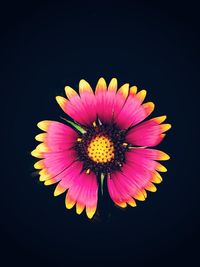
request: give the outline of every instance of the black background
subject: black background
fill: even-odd
[[[1,131],[3,135],[1,149],[4,162],[1,168],[1,259],[1,266],[19,265],[24,266],[144,266],[190,266],[198,260],[199,208],[199,187],[198,142],[199,78],[199,50],[198,5],[193,1],[165,1],[155,2],[134,1],[117,3],[114,1],[74,2],[63,1],[47,2],[41,1],[9,2],[1,6],[1,108]],[[126,82],[148,90],[147,100],[155,102],[156,107],[153,116],[167,114],[172,127],[163,143],[158,147],[171,155],[171,160],[167,162],[168,172],[163,175],[164,180],[155,194],[149,193],[147,201],[138,203],[138,207],[124,210],[114,207],[109,199],[101,200],[101,217],[90,221],[85,215],[77,216],[74,210],[66,210],[64,204],[64,195],[57,198],[52,197],[54,186],[46,187],[38,181],[33,169],[34,160],[29,154],[36,144],[33,137],[39,132],[36,126],[37,122],[44,119],[60,120],[59,116],[63,114],[53,98],[57,95],[64,95],[64,88],[66,84],[76,88],[80,79],[84,78],[94,87],[97,81],[102,75],[108,81],[113,77],[117,77],[120,85]]]

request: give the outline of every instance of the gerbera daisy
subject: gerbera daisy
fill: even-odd
[[[117,90],[117,79],[113,78],[107,87],[104,79],[100,77],[94,93],[88,82],[82,79],[79,84],[79,95],[75,90],[68,86],[65,87],[66,98],[57,95],[56,100],[62,109],[72,120],[67,120],[63,123],[47,120],[38,123],[38,127],[45,132],[36,135],[36,140],[41,142],[31,154],[35,157],[42,159],[34,164],[35,169],[40,169],[40,179],[45,185],[49,185],[57,183],[54,193],[55,197],[66,192],[65,204],[69,210],[75,205],[77,214],[81,214],[85,208],[88,218],[92,218],[96,211],[98,199],[98,191],[103,192],[103,183],[107,180],[107,186],[110,197],[116,205],[125,208],[128,204],[134,208],[136,205],[136,200],[144,201],[147,196],[146,190],[156,192],[155,184],[161,183],[162,179],[159,172],[166,172],[166,168],[157,161],[170,159],[168,155],[162,151],[146,147],[153,147],[159,144],[165,136],[164,132],[171,128],[171,124],[162,124],[167,116],[161,116],[142,122],[151,114],[154,109],[154,105],[151,101],[143,104],[146,94],[146,90],[142,90],[138,92],[136,86],[129,87],[129,84],[124,84]]]

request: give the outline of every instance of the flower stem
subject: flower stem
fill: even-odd
[[[103,186],[105,175],[104,173],[101,173],[100,177],[101,185],[101,192],[103,196]]]
[[[86,133],[86,130],[80,126],[80,125],[76,123],[66,119],[62,117],[60,117],[64,120],[74,128],[79,131],[79,132],[83,134]]]

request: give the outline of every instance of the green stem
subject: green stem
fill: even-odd
[[[86,133],[86,130],[80,126],[80,125],[76,123],[66,119],[62,117],[60,117],[73,127],[81,133],[83,134]]]
[[[101,192],[103,196],[103,187],[105,175],[104,173],[101,173],[100,178],[101,183],[100,181],[101,185]]]

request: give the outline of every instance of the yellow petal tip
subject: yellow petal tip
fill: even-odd
[[[131,94],[135,95],[137,92],[137,86],[131,86],[130,89],[130,94]]]
[[[162,182],[162,178],[160,174],[159,173],[155,171],[152,177],[151,182],[158,184],[160,184]]]
[[[73,97],[78,95],[74,89],[69,86],[65,86],[64,91],[65,89],[65,93],[69,100],[70,99]]]
[[[118,93],[119,93],[125,98],[127,98],[129,91],[129,84],[127,83],[123,85],[119,88]]]
[[[34,149],[36,150],[31,151],[31,155],[34,157],[39,158],[41,158],[42,155],[41,154],[38,150]]]
[[[99,78],[99,79],[96,86],[96,92],[98,93],[100,91],[106,91],[107,89],[107,87],[105,79],[103,77]]]
[[[64,110],[65,104],[67,103],[67,99],[61,96],[56,96],[55,98],[60,107]]]
[[[88,92],[93,93],[93,91],[90,85],[86,80],[82,79],[81,79],[79,83],[79,93],[81,94],[85,92]]]
[[[79,216],[83,211],[84,209],[84,205],[83,205],[79,203],[77,203],[76,206],[76,212]]]
[[[52,121],[45,120],[43,121],[41,121],[37,123],[37,127],[42,130],[45,131],[47,131],[49,126],[51,122]]]
[[[161,116],[151,119],[154,121],[159,124],[163,122],[167,119],[167,116],[165,115]]]
[[[35,140],[39,141],[40,142],[44,142],[47,134],[45,133],[41,133],[35,136]]]
[[[37,169],[43,169],[44,167],[44,165],[43,160],[41,160],[39,161],[34,164],[34,168]]]
[[[147,91],[143,89],[144,90],[139,91],[137,94],[137,98],[142,102],[143,102],[146,96],[147,92]],[[150,103],[151,103],[151,102],[150,101]]]
[[[151,192],[156,192],[157,190],[156,186],[153,184],[149,182],[148,185],[145,186],[145,189]]]
[[[158,163],[157,164],[156,170],[158,170],[160,172],[167,172],[167,168],[164,166]]]
[[[90,219],[92,219],[93,215],[94,217],[94,212],[87,212],[87,217]]]
[[[116,92],[117,90],[117,79],[116,78],[112,78],[110,82],[108,87],[108,91],[112,92]]]
[[[160,151],[158,152],[158,156],[157,160],[164,161],[165,160],[169,160],[170,158],[170,156],[166,153],[162,151]]]
[[[137,200],[141,201],[145,201],[145,198],[143,194],[141,193],[143,192],[138,191],[133,197]]]
[[[134,199],[132,199],[127,202],[131,207],[136,207],[137,205]]]
[[[170,124],[164,124],[160,125],[162,133],[163,132],[165,132],[169,130],[170,128],[171,130],[172,125]]]
[[[75,204],[75,201],[70,198],[68,193],[66,196],[65,205],[67,209],[72,209]]]
[[[56,181],[52,178],[48,178],[47,180],[45,179],[46,180],[42,179],[39,181],[44,182],[44,185],[47,186],[51,185],[56,183],[58,181]]]
[[[127,203],[125,202],[115,202],[116,205],[122,208],[126,208],[127,207]]]
[[[50,149],[46,144],[42,143],[40,144],[36,147],[36,150],[39,152],[50,152]]]

